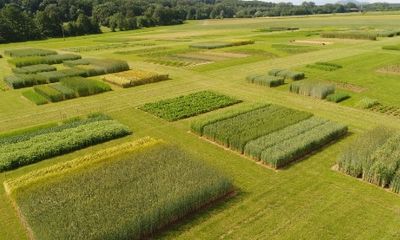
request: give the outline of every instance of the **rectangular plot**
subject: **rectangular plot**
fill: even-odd
[[[90,155],[34,172],[20,178],[9,181],[6,185],[7,191],[15,202],[27,223],[32,235],[41,240],[66,239],[140,239],[200,208],[232,192],[233,186],[229,179],[222,175],[216,170],[205,165],[198,159],[178,148],[153,139],[147,139],[125,144]]]
[[[312,115],[309,113],[298,111],[275,105],[271,105],[224,120],[205,126],[203,130],[203,135],[215,141],[242,153],[243,153],[245,145],[248,142],[262,136],[273,132],[308,118]]]
[[[174,121],[190,117],[217,109],[225,107],[241,102],[242,101],[223,95],[219,94],[209,91],[200,92],[161,101],[153,103],[148,103],[138,108],[142,110],[169,121]]]

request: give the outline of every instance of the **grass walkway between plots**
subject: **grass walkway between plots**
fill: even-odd
[[[169,121],[174,121],[198,115],[203,113],[208,112],[235,104],[242,101],[223,95],[219,94],[209,91],[203,91],[188,95],[182,96],[175,98],[164,100],[158,102],[145,104],[139,108],[142,110]]]
[[[178,148],[160,141],[149,138],[145,138],[130,142],[92,154],[32,172],[24,176],[6,182],[5,186],[9,194],[18,207],[21,215],[32,238],[41,240],[66,239],[139,239],[144,236],[148,236],[159,229],[212,202],[225,196],[233,191],[233,186],[229,179],[223,176],[217,171],[205,165],[199,160]]]
[[[15,169],[19,167],[35,163],[45,159],[57,156],[93,145],[111,140],[117,138],[125,136],[131,133],[128,127],[104,115],[94,115],[84,119],[74,119],[66,123],[56,126],[49,127],[41,129],[33,129],[32,131],[20,132],[4,137],[0,137],[0,172]]]
[[[281,168],[313,151],[322,147],[330,142],[339,138],[347,133],[347,127],[343,125],[316,117],[312,117],[312,114],[294,110],[276,105],[267,105],[251,108],[246,107],[244,110],[229,111],[225,113],[220,113],[208,119],[198,120],[192,123],[192,131],[233,150],[243,153],[274,168]]]

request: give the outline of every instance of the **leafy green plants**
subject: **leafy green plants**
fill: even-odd
[[[48,102],[48,100],[43,96],[34,91],[35,90],[29,89],[31,90],[26,90],[22,92],[22,95],[29,100],[33,102],[37,105],[41,105],[49,103]]]
[[[242,101],[223,95],[219,94],[209,91],[203,91],[183,96],[182,96],[153,103],[148,103],[139,107],[142,110],[150,113],[156,116],[164,119],[168,121],[174,121],[194,116],[217,109],[225,107],[241,102]]]
[[[326,99],[328,101],[338,103],[343,101],[351,97],[350,96],[350,95],[346,93],[340,92],[336,92],[338,93],[334,93],[327,96]]]
[[[47,99],[52,102],[58,102],[64,100],[64,98],[63,94],[59,91],[47,85],[40,85],[42,86],[38,86],[34,87],[34,91],[39,94],[43,96]]]

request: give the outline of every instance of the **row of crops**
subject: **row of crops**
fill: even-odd
[[[122,72],[110,75],[105,76],[103,79],[105,81],[124,88],[132,87],[146,84],[158,82],[168,80],[170,75],[166,74],[159,74],[157,73],[140,70],[130,70],[128,71]]]
[[[359,178],[376,185],[386,188],[390,188],[391,191],[398,193],[400,192],[400,132],[395,130],[383,127],[378,127],[361,135],[352,143],[346,146],[343,152],[339,157],[338,162],[338,169],[343,172],[351,176]]]
[[[43,85],[36,86],[31,89],[21,92],[23,96],[33,102],[37,105],[41,105],[46,104],[50,102],[58,102],[75,98],[89,96],[101,93],[108,91],[112,91],[109,85],[101,81],[93,79],[86,79],[82,77],[70,77],[61,79],[60,82],[51,84]]]
[[[53,125],[42,128],[27,129],[26,131],[18,131],[4,136],[0,136],[0,172],[14,169],[50,158],[68,153],[73,151],[91,146],[100,143],[125,136],[131,133],[128,127],[109,117],[101,114],[94,114],[84,118],[79,118],[57,125]]]
[[[192,131],[199,135],[240,153],[253,158],[275,168],[280,168],[333,141],[336,140],[347,133],[347,127],[330,121],[314,117],[309,113],[294,110],[276,105],[262,105],[238,110],[225,112],[193,122],[191,126]]]
[[[168,121],[174,121],[194,116],[228,106],[242,102],[234,98],[213,92],[209,91],[200,91],[192,94],[181,96],[152,103],[146,103],[138,108],[142,110],[150,113],[160,118],[164,119]]]
[[[6,191],[25,221],[26,227],[35,238],[43,240],[64,239],[140,239],[149,237],[158,230],[211,203],[232,193],[233,185],[229,179],[216,170],[203,164],[201,160],[175,146],[150,138],[144,138],[135,141],[126,143],[49,167],[31,172],[18,178],[9,180],[5,182]]]
[[[14,75],[5,76],[4,80],[11,88],[15,89],[57,82],[64,78],[81,76],[79,77],[88,77],[124,71],[129,70],[129,65],[125,61],[109,59],[94,59],[92,58],[82,59],[80,55],[72,54],[59,54],[55,51],[43,49],[16,49],[4,52],[12,58],[7,61],[12,65],[16,67],[12,69]],[[59,69],[53,65],[62,63],[64,65]]]

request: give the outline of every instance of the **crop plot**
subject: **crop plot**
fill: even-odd
[[[168,80],[170,75],[166,74],[159,74],[157,73],[140,70],[130,70],[124,72],[105,76],[103,79],[105,81],[116,85],[124,88],[137,86],[152,83]]]
[[[275,105],[265,105],[242,111],[230,112],[213,117],[207,118],[193,122],[191,126],[192,131],[208,139],[254,159],[275,168],[280,168],[335,140],[347,133],[347,127],[330,121],[314,117],[310,114]]]
[[[56,51],[52,50],[43,49],[33,48],[23,48],[21,49],[15,49],[5,50],[4,53],[6,56],[15,57],[22,57],[37,56],[41,56],[56,55],[57,53]]]
[[[87,118],[68,122],[61,125],[32,131],[13,134],[4,137],[0,137],[0,172],[14,169],[50,158],[64,154],[93,145],[128,135],[132,132],[124,125],[104,115],[94,115]]]
[[[390,65],[382,67],[383,68],[378,69],[378,72],[382,73],[393,74],[400,74],[400,64],[393,64],[395,65]]]
[[[338,170],[351,176],[361,178],[366,181],[381,187],[388,188],[392,191],[398,193],[400,192],[400,144],[400,133],[395,130],[382,127],[378,127],[365,133],[357,138],[354,142],[346,146],[338,160]]]
[[[319,48],[315,46],[307,46],[291,44],[272,44],[272,48],[285,53],[290,54],[296,54],[305,53],[313,51],[319,50]]]
[[[65,48],[63,49],[64,51],[75,52],[87,52],[103,50],[108,50],[112,49],[125,48],[141,46],[152,46],[156,44],[146,42],[148,43],[142,42],[144,43],[136,42],[120,42],[122,43],[105,44],[88,46],[78,47]]]
[[[328,95],[336,93],[335,92],[335,85],[333,84],[320,81],[303,81],[301,82],[295,82],[291,83],[290,88],[290,92],[302,95],[314,97],[320,99],[325,99]]]
[[[265,75],[261,75],[255,74],[257,75],[250,75],[246,77],[246,79],[249,83],[253,83],[259,85],[270,87],[275,87],[284,84],[285,79],[284,77]]]
[[[345,39],[364,40],[377,40],[378,35],[379,36],[377,32],[361,31],[338,31],[336,32],[325,32],[321,33],[321,37],[326,38],[338,38]]]
[[[43,169],[37,170],[15,179],[11,179],[4,184],[10,197],[16,204],[26,222],[31,235],[36,239],[46,240],[59,239],[138,239],[150,236],[154,232],[219,199],[225,197],[233,191],[233,186],[230,180],[214,169],[205,165],[198,159],[178,148],[160,141],[149,138],[144,138],[81,157]]]
[[[28,72],[26,73],[17,73],[14,75],[5,76],[4,80],[11,88],[15,89],[57,82],[65,78],[76,77],[88,77],[123,71],[129,70],[129,66],[126,61],[110,59],[101,59],[87,58],[83,59],[79,58],[79,59],[64,61],[64,65],[68,68],[56,71],[56,68],[50,65],[33,65],[14,69],[13,72]],[[58,55],[50,55],[53,56],[60,56]]]
[[[142,105],[139,109],[143,110],[168,121],[174,121],[194,116],[221,108],[229,106],[240,102],[242,101],[223,95],[219,94],[209,91],[203,91],[187,95],[161,101],[153,103],[149,103]]]
[[[191,48],[206,49],[214,49],[230,47],[239,46],[245,45],[254,44],[254,41],[252,40],[235,40],[237,41],[222,42],[224,41],[218,42],[209,42],[197,43],[190,45]]]
[[[309,64],[305,66],[309,68],[316,69],[326,71],[335,71],[340,69],[344,67],[343,66],[338,64],[326,62],[317,62],[313,64]]]

